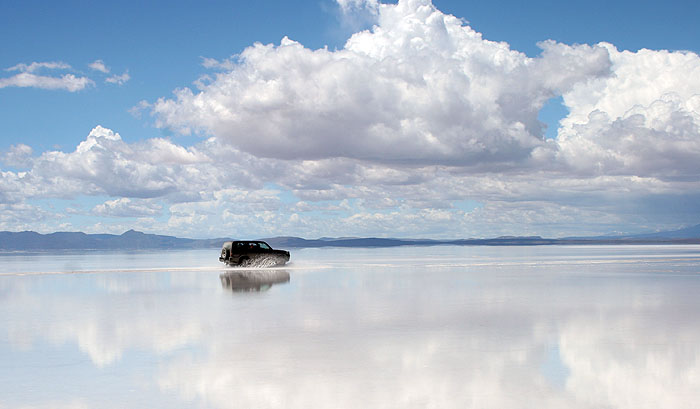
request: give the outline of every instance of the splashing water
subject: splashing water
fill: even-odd
[[[243,261],[238,267],[253,268],[265,268],[284,265],[287,262],[281,257],[273,255],[263,255],[252,259],[248,259]]]

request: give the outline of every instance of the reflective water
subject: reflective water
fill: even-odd
[[[286,268],[254,271],[224,270],[218,262],[218,250],[147,253],[88,253],[37,255],[0,255],[0,408],[500,408],[697,408],[700,401],[700,246],[602,246],[598,247],[428,247],[384,249],[313,249],[292,251],[292,261]]]

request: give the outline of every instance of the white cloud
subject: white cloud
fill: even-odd
[[[99,71],[106,74],[110,72],[110,70],[105,64],[103,60],[98,59],[88,65],[88,67],[94,70]]]
[[[14,66],[6,69],[8,71],[16,71],[32,73],[35,71],[43,69],[55,69],[62,70],[71,69],[71,66],[63,62],[34,62],[27,64],[21,63]]]
[[[326,185],[332,180],[346,185],[368,161],[378,164],[375,174],[405,173],[405,166],[445,165],[470,169],[470,173],[487,175],[529,172],[533,186],[555,179],[565,183],[596,185],[599,176],[620,177],[620,184],[634,176],[654,187],[660,181],[690,181],[700,177],[698,114],[700,95],[698,56],[694,53],[658,51],[619,52],[610,44],[568,46],[550,41],[541,42],[542,56],[533,59],[510,49],[507,44],[490,42],[455,17],[442,14],[428,1],[401,1],[395,5],[379,5],[378,26],[353,35],[341,51],[310,50],[286,38],[278,46],[255,44],[225,66],[214,60],[205,65],[227,70],[195,91],[179,89],[174,99],[161,99],[152,105],[158,124],[185,132],[196,131],[215,135],[218,140],[259,157],[302,160],[293,175],[302,179],[320,173],[306,167],[328,166]],[[571,114],[563,120],[557,141],[542,141],[542,125],[536,117],[545,100],[561,94]],[[338,1],[344,11],[376,2]],[[531,172],[541,172],[535,181]]]
[[[9,195],[5,195],[5,191],[0,191],[0,231],[17,231],[34,230],[46,222],[53,223],[62,218],[60,215],[55,215],[51,212],[44,210],[41,207],[19,202],[20,197],[8,197]],[[17,192],[6,192],[11,194]]]
[[[571,113],[561,121],[558,142],[560,160],[569,165],[577,172],[589,174],[652,176],[665,180],[696,180],[700,174],[700,87],[700,57],[695,53],[642,50],[637,52],[619,51],[612,45],[604,44],[610,54],[615,75],[608,78],[578,84],[564,94],[564,101]]]
[[[358,235],[452,238],[461,237],[489,237],[507,234],[558,236],[587,233],[596,234],[620,229],[621,224],[645,224],[654,219],[653,206],[644,208],[645,197],[657,197],[657,207],[678,201],[674,196],[700,191],[700,183],[692,181],[666,181],[650,178],[615,176],[575,178],[550,172],[540,174],[474,174],[461,168],[437,166],[419,167],[390,166],[347,159],[288,161],[261,159],[238,151],[212,138],[188,149],[161,137],[127,144],[113,131],[98,125],[73,152],[51,151],[32,158],[29,147],[16,147],[4,157],[22,158],[24,171],[7,171],[0,173],[0,195],[3,202],[21,205],[32,200],[55,198],[78,201],[85,196],[108,196],[110,200],[91,206],[92,212],[71,212],[96,221],[84,227],[77,225],[71,229],[93,231],[101,217],[138,217],[132,226],[119,225],[118,232],[134,226],[147,231],[195,237],[215,237],[234,233],[247,237],[284,234],[308,237]],[[25,229],[33,216],[29,207],[26,213],[8,212],[4,224],[8,230]],[[66,223],[65,217],[48,208],[41,219],[47,223]],[[465,199],[477,203],[476,209],[463,209],[457,204]],[[694,214],[692,206],[686,209],[683,217]],[[630,202],[638,203],[633,207],[615,205]],[[266,188],[264,184],[272,182],[278,188]],[[282,199],[290,191],[294,193],[291,199]],[[11,217],[16,219],[17,228],[12,228]],[[43,231],[56,230],[42,224]],[[663,222],[679,223],[672,218]]]
[[[202,66],[209,69],[231,70],[235,68],[235,61],[229,59],[221,61],[214,59],[215,58],[202,57]]]
[[[97,126],[74,152],[45,152],[37,156],[17,146],[2,156],[5,163],[27,171],[2,173],[2,195],[15,203],[46,197],[108,196],[114,209],[105,204],[104,215],[125,203],[118,200],[158,199],[171,218],[166,223],[139,221],[157,230],[201,236],[236,228],[241,231],[311,235],[422,235],[427,230],[443,237],[485,236],[503,234],[571,235],[583,231],[594,234],[640,226],[675,227],[698,223],[700,188],[700,60],[695,53],[642,50],[637,52],[619,51],[609,44],[571,46],[550,41],[541,42],[542,55],[532,59],[502,43],[488,41],[461,20],[440,12],[427,0],[403,0],[396,4],[355,1],[338,2],[345,11],[377,6],[376,27],[353,35],[342,50],[312,50],[286,38],[278,45],[255,44],[234,57],[220,61],[203,57],[202,65],[218,71],[196,82],[196,89],[177,89],[173,98],[162,98],[152,104],[142,101],[131,113],[149,109],[160,126],[207,136],[199,144],[187,148],[160,137],[126,144],[116,132]],[[544,141],[538,111],[548,99],[561,95],[570,114],[562,120],[557,139]],[[61,63],[13,66],[20,75]],[[479,204],[477,209],[461,210],[455,203],[466,201]],[[268,182],[284,191],[272,194]],[[278,200],[291,191],[294,199]]]
[[[72,92],[79,91],[89,86],[95,86],[94,81],[88,77],[73,73],[64,74],[60,76],[40,75],[35,73],[42,70],[72,70],[71,66],[62,62],[33,62],[30,64],[21,63],[6,69],[6,71],[18,71],[19,73],[13,76],[4,78],[0,78],[0,88],[13,87],[29,87],[53,90],[66,90]],[[106,78],[105,82],[119,85],[123,85],[131,79],[127,69],[123,74],[119,75],[115,74]],[[104,74],[109,74],[110,70],[103,61],[98,59],[88,65],[92,70],[100,72]]]
[[[130,76],[127,71],[120,75],[114,75],[109,77],[105,79],[105,82],[120,85],[122,85],[130,80]]]
[[[20,71],[12,77],[0,78],[0,88],[13,87],[30,87],[53,90],[64,90],[72,92],[78,91],[95,84],[92,80],[83,76],[77,76],[73,74],[66,74],[59,76],[36,75],[35,72],[43,70],[70,70],[71,66],[62,62],[33,62],[30,64],[21,63],[7,69],[5,71]]]
[[[11,87],[31,87],[52,90],[64,90],[72,92],[80,91],[89,86],[94,85],[93,81],[86,77],[77,77],[72,74],[66,74],[59,77],[42,76],[33,74],[29,72],[23,72],[8,78],[0,78],[0,88]]]
[[[118,197],[137,198],[157,197],[170,194],[177,194],[182,190],[195,193],[201,190],[209,190],[208,183],[217,184],[222,176],[223,172],[217,172],[215,167],[206,165],[211,161],[207,155],[194,148],[184,148],[164,139],[156,138],[133,144],[124,143],[119,134],[97,125],[90,133],[86,139],[77,146],[74,152],[48,151],[31,160],[31,169],[26,172],[3,172],[2,184],[22,191],[21,195],[25,198],[58,197],[75,197],[81,195],[109,195]]]
[[[111,84],[122,85],[129,81],[131,77],[130,76],[127,69],[122,75],[115,74],[105,78],[105,82]],[[111,71],[109,67],[107,67],[103,60],[98,59],[88,65],[92,69],[100,72],[104,74],[109,74]]]
[[[51,401],[47,402],[37,403],[19,406],[15,407],[18,409],[89,409],[90,405],[81,399],[71,399],[70,401],[64,402]]]
[[[287,159],[310,159],[344,157],[384,163],[445,164],[476,166],[504,165],[527,161],[533,149],[542,145],[542,126],[537,119],[538,111],[547,99],[578,82],[607,75],[610,65],[605,47],[569,46],[546,42],[544,55],[533,60],[501,43],[487,41],[460,20],[436,10],[429,1],[403,1],[396,5],[382,5],[378,27],[353,35],[341,51],[311,50],[285,37],[279,46],[257,44],[244,50],[239,57],[240,63],[227,72],[222,73],[196,93],[188,89],[177,90],[175,99],[160,99],[153,106],[158,125],[188,132],[194,130],[212,134],[221,140],[256,156]],[[555,70],[564,63],[571,68],[565,71]]]
[[[132,116],[138,119],[142,117],[143,112],[144,112],[150,109],[151,105],[145,100],[140,100],[135,106],[131,107],[128,111]]]
[[[93,208],[93,212],[97,215],[107,217],[132,217],[157,216],[162,213],[162,206],[147,200],[134,200],[127,198],[118,198],[120,199],[110,200],[98,205]]]
[[[379,10],[380,4],[378,0],[336,0],[341,9],[345,13],[356,12],[359,10],[365,10],[369,11],[373,14],[378,14]]]
[[[29,160],[34,150],[29,146],[21,143],[19,144],[10,146],[9,151],[0,155],[0,162],[12,166],[25,167],[29,164]]]

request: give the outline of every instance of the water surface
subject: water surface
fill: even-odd
[[[0,408],[192,408],[636,408],[696,408],[700,393],[700,246],[549,246],[545,247],[406,247],[387,249],[312,249],[292,251],[292,261],[286,268],[251,271],[224,269],[217,259],[219,249],[172,252],[100,252],[0,255]]]

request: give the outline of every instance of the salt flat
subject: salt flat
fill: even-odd
[[[292,262],[283,268],[263,270],[226,269],[217,260],[219,249],[163,252],[98,252],[0,255],[0,408],[121,408],[125,407],[186,408],[432,408],[694,408],[700,397],[700,246],[436,247],[292,250]]]

